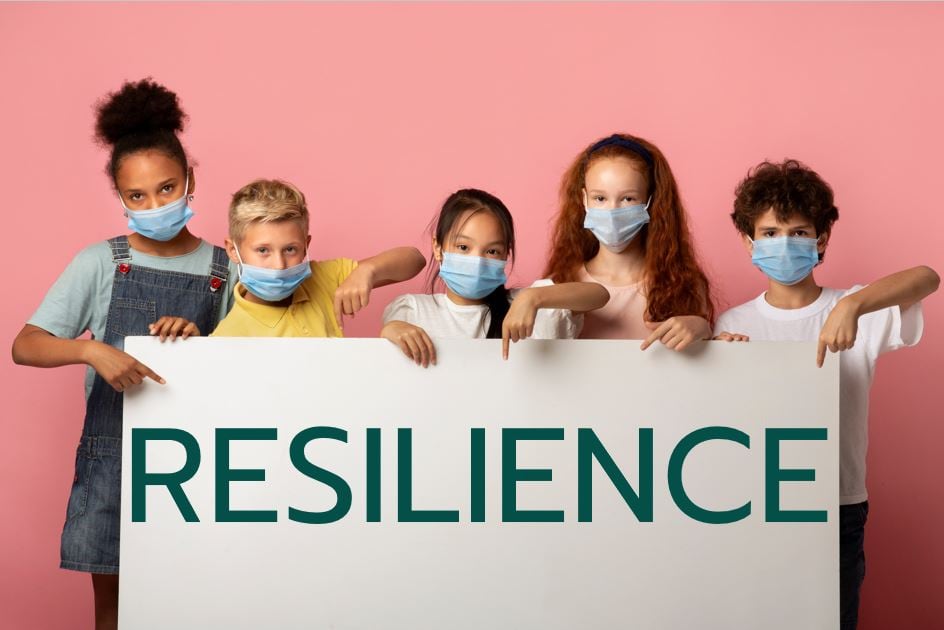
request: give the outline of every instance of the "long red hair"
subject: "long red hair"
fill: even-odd
[[[713,323],[715,312],[708,278],[700,266],[694,249],[686,215],[673,174],[662,152],[649,141],[626,134],[616,134],[620,138],[640,145],[652,155],[652,169],[641,155],[619,144],[608,144],[591,153],[592,144],[579,154],[563,176],[560,193],[560,210],[555,221],[549,257],[544,275],[557,283],[575,281],[580,268],[598,253],[600,245],[595,236],[583,226],[585,211],[584,198],[585,178],[589,165],[598,160],[619,157],[628,159],[647,179],[652,200],[649,208],[650,220],[637,237],[641,240],[645,258],[644,273],[647,301],[646,318],[650,321],[662,321],[672,316],[699,315]]]

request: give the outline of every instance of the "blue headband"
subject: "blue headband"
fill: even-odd
[[[653,159],[650,152],[640,144],[615,134],[597,142],[591,146],[587,153],[588,157],[597,151],[607,146],[614,145],[625,148],[637,154],[645,160],[650,169],[653,168]]]

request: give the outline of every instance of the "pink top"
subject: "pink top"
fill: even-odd
[[[583,265],[578,273],[578,281],[595,282],[605,287],[611,296],[609,302],[602,308],[585,314],[583,327],[579,337],[590,339],[645,339],[652,332],[644,325],[644,316],[647,306],[647,301],[641,283],[619,286],[611,286],[597,280],[590,275]]]

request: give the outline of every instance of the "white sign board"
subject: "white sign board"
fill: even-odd
[[[709,343],[680,355],[657,345],[642,353],[636,341],[527,341],[512,346],[510,360],[501,361],[500,341],[438,341],[438,366],[417,368],[387,341],[374,339],[196,339],[161,344],[155,339],[128,338],[125,349],[167,379],[164,387],[150,382],[125,397],[119,622],[122,630],[181,628],[494,629],[830,629],[838,627],[838,360],[816,368],[814,343]]]

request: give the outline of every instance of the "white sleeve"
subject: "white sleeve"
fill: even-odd
[[[416,318],[416,307],[415,300],[411,294],[404,294],[394,299],[385,309],[382,316],[384,326],[391,321],[401,321],[413,324]]]
[[[921,302],[916,302],[903,311],[897,305],[885,308],[862,316],[859,320],[859,339],[864,342],[870,355],[875,358],[887,352],[916,345],[921,339],[923,332],[923,310]],[[843,297],[862,289],[862,286],[856,286],[845,293]]]

